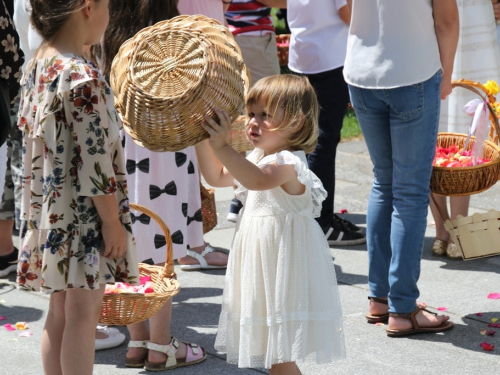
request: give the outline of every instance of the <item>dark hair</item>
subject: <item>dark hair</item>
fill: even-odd
[[[103,60],[102,69],[105,76],[109,77],[112,62],[119,49],[124,42],[134,36],[137,32],[150,25],[178,16],[179,12],[177,8],[178,0],[110,0],[109,4],[110,12],[110,21],[104,35],[103,52]]]
[[[30,0],[31,8],[31,23],[46,43],[50,43],[67,20],[72,13],[84,7],[85,5],[85,0]]]

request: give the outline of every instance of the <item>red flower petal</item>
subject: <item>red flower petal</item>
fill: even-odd
[[[476,313],[476,316],[480,316],[480,317],[484,315],[483,313]]]
[[[348,212],[348,210],[344,208],[341,208],[339,212],[341,214],[349,213]]]
[[[487,335],[490,336],[494,336],[496,332],[495,330],[491,330],[487,332]]]

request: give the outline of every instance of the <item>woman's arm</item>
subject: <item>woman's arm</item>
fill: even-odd
[[[436,34],[438,42],[441,61],[443,71],[441,89],[441,98],[444,99],[452,92],[451,80],[455,55],[459,36],[459,15],[456,0],[442,0],[438,1],[433,1],[433,12]]]
[[[261,3],[269,7],[282,8],[287,8],[287,0],[257,0]]]
[[[345,22],[348,26],[350,25],[351,15],[351,10],[349,6],[350,5],[346,5],[344,6],[338,10],[341,20]]]

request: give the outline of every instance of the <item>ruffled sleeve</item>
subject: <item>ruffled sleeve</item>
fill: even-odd
[[[116,190],[116,182],[112,157],[110,150],[119,139],[120,123],[113,105],[111,91],[97,67],[78,58],[65,58],[61,55],[43,61],[37,60],[31,71],[31,77],[26,77],[25,88],[29,91],[31,85],[38,85],[38,95],[31,98],[23,98],[19,127],[31,138],[41,138],[49,156],[54,157],[63,152],[72,152],[72,169],[70,173],[77,178],[77,192],[83,196],[90,196],[110,194]],[[74,145],[73,150],[65,150],[68,145],[64,143],[62,133],[70,131]],[[44,63],[43,69],[37,69],[36,63]]]
[[[306,186],[307,189],[311,192],[313,209],[313,217],[319,217],[322,209],[322,202],[327,198],[327,193],[318,177],[308,168],[304,151],[289,152],[291,151],[284,151],[262,158],[262,150],[255,149],[247,158],[259,166],[275,162],[278,165],[293,165],[298,177],[299,182]],[[243,200],[246,196],[246,190],[239,182],[235,180],[237,188],[235,192],[238,199]]]

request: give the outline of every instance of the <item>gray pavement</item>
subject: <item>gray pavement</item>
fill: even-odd
[[[495,336],[481,336],[480,329],[486,329],[492,318],[500,318],[500,300],[486,299],[489,293],[500,292],[500,256],[470,261],[456,261],[432,257],[430,249],[435,232],[429,215],[420,281],[421,300],[434,309],[444,306],[456,325],[455,329],[444,334],[411,336],[406,338],[387,338],[383,326],[368,325],[363,318],[368,306],[367,267],[366,246],[334,247],[331,251],[335,266],[342,303],[347,352],[347,359],[328,366],[302,366],[303,373],[319,375],[334,374],[378,375],[427,374],[453,375],[460,374],[500,374],[500,328]],[[206,348],[209,354],[207,361],[198,365],[175,370],[170,373],[196,375],[255,374],[266,373],[260,369],[239,369],[226,363],[224,355],[216,352],[213,346],[216,333],[225,271],[190,272],[176,271],[183,290],[174,299],[172,333],[180,339],[198,343]],[[0,324],[28,321],[33,336],[24,338],[18,336],[19,332],[9,332],[0,326],[0,375],[21,374],[34,375],[41,374],[40,340],[49,298],[40,294],[15,291],[14,275],[7,279],[0,279],[0,315],[8,318]],[[363,140],[340,144],[338,152],[337,170],[336,211],[345,208],[349,211],[347,218],[363,226],[372,176],[370,160]],[[235,225],[224,220],[232,193],[231,189],[217,189],[216,193],[219,215],[219,226],[205,237],[214,245],[230,247]],[[125,344],[118,348],[97,352],[94,374],[144,374],[144,370],[126,369],[122,363],[127,349]],[[471,212],[477,212],[500,207],[500,185],[498,184],[486,192],[472,197]],[[478,345],[485,341],[496,345],[492,352],[486,352]],[[125,327],[119,327],[122,332],[127,333]]]

